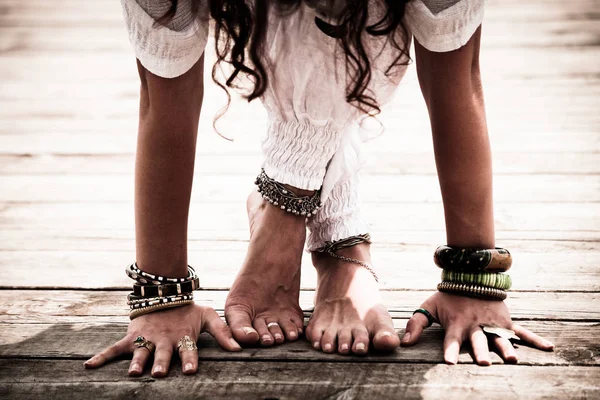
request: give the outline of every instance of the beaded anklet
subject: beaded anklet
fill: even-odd
[[[286,212],[309,218],[315,214],[322,206],[320,198],[321,191],[317,190],[312,196],[299,196],[280,183],[267,176],[263,168],[255,181],[258,188],[258,192],[262,195],[263,199],[273,205],[279,207]]]

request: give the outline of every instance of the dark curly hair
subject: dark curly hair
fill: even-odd
[[[408,56],[406,39],[408,35],[402,21],[407,1],[401,0],[192,0],[192,12],[198,12],[201,1],[209,1],[210,14],[215,24],[214,35],[217,60],[212,69],[212,79],[227,92],[228,104],[216,119],[226,111],[230,102],[228,88],[241,89],[240,74],[249,78],[254,86],[243,95],[249,102],[264,94],[267,87],[268,77],[261,58],[268,22],[268,16],[274,6],[276,11],[283,14],[294,13],[304,2],[313,7],[318,2],[323,10],[332,9],[342,1],[346,4],[331,15],[335,15],[335,25],[331,25],[317,18],[315,22],[322,31],[338,40],[345,57],[347,75],[346,100],[363,112],[373,115],[380,112],[379,104],[374,96],[368,89],[371,78],[371,62],[363,42],[365,33],[374,36],[385,36],[397,53],[391,64],[387,67],[386,74],[392,73],[395,67],[406,64]],[[374,23],[369,24],[369,3],[378,1],[386,8],[382,18]],[[232,68],[230,75],[221,83],[217,76],[218,67],[222,63],[229,64]],[[178,0],[171,0],[171,7],[159,22],[163,23],[174,17],[177,10]]]

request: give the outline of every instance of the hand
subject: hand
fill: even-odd
[[[125,354],[134,353],[129,369],[129,376],[140,376],[150,356],[150,351],[146,348],[136,348],[133,342],[138,336],[142,336],[147,340],[155,344],[154,362],[152,370],[152,377],[166,377],[174,350],[176,350],[179,340],[186,335],[190,336],[192,340],[197,339],[200,334],[205,331],[211,334],[223,349],[230,351],[239,351],[242,347],[233,339],[230,329],[220,318],[212,308],[195,305],[189,305],[143,315],[131,321],[129,325],[127,335],[122,339],[107,348],[84,363],[85,368],[97,368],[119,356]],[[183,374],[195,374],[198,367],[198,350],[180,350]]]
[[[437,292],[424,302],[421,307],[430,312],[445,330],[444,347],[444,359],[449,364],[457,364],[459,351],[463,341],[469,340],[472,346],[475,360],[479,365],[486,366],[491,364],[488,345],[488,338],[479,325],[494,325],[499,327],[513,330],[521,340],[541,350],[552,351],[554,346],[551,342],[512,322],[509,311],[503,301],[483,300],[440,292]],[[409,346],[417,343],[424,329],[429,323],[427,316],[416,312],[408,322],[405,334],[401,341],[401,346]],[[515,349],[509,340],[495,336],[489,340],[495,345],[503,359],[508,363],[516,363],[518,359]]]

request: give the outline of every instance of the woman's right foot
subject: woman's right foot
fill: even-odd
[[[225,316],[235,338],[240,344],[253,345],[260,343],[265,346],[296,340],[303,331],[303,314],[299,304],[300,277],[301,261],[306,236],[305,219],[286,212],[264,201],[257,191],[248,196],[247,205],[250,227],[250,243],[244,263],[233,284],[225,303]]]

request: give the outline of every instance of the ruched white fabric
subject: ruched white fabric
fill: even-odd
[[[267,90],[261,99],[268,112],[270,124],[262,144],[265,171],[272,179],[306,190],[322,189],[323,208],[308,223],[310,233],[307,245],[308,250],[314,250],[329,242],[368,232],[368,225],[361,215],[359,205],[358,174],[362,161],[359,144],[365,136],[358,123],[361,113],[345,100],[346,78],[345,65],[336,39],[326,35],[315,25],[315,16],[326,20],[319,0],[310,0],[292,14],[285,16],[274,14],[269,18],[264,59],[269,79]],[[209,25],[208,2],[203,2],[197,15],[190,14],[191,0],[182,0],[171,25],[164,26],[155,22],[168,8],[169,0],[121,0],[128,32],[137,57],[148,70],[161,77],[172,78],[188,71],[200,57],[206,45]],[[427,49],[438,52],[452,51],[465,45],[483,20],[484,0],[413,0],[407,4],[404,21],[409,46],[412,35]],[[375,37],[365,34],[367,52],[372,65],[372,78],[369,88],[381,106],[389,101],[405,73],[406,66],[395,67],[390,73],[387,68],[398,53],[385,37]],[[373,0],[370,7],[370,21],[375,23],[381,16],[381,0]],[[398,42],[404,42],[404,32],[397,30]]]

